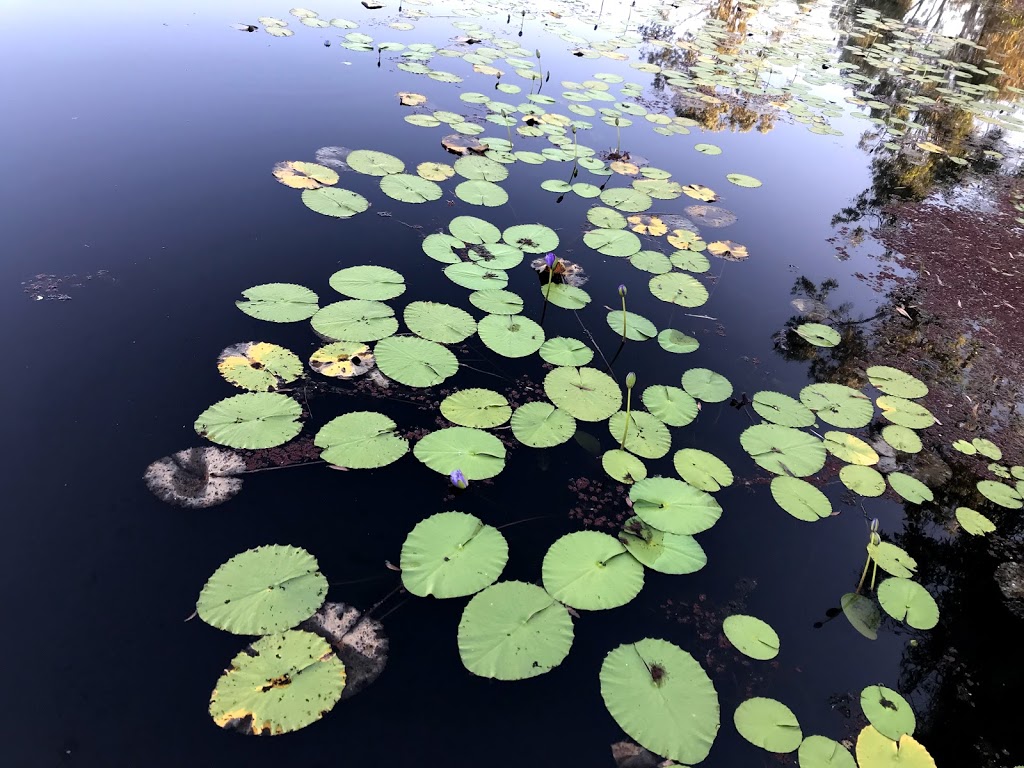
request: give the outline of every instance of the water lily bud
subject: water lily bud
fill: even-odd
[[[870,527],[870,531],[873,533],[879,530],[879,518],[874,518],[871,522]]]
[[[450,475],[450,480],[453,486],[462,491],[468,487],[468,481],[463,472],[459,469],[454,469]]]
[[[555,255],[552,253],[548,253],[544,258],[546,265],[548,269],[553,269],[556,259]]]
[[[627,293],[627,290],[625,285],[621,284],[618,287],[618,295],[621,297],[625,297]]]
[[[541,57],[541,53],[538,48],[537,50],[536,48],[536,56],[539,60]]]
[[[627,388],[631,389],[635,386],[636,380],[636,374],[633,372],[629,372],[625,378],[625,383]]]

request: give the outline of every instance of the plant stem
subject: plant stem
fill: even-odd
[[[858,585],[855,591],[855,593],[859,595],[864,583],[871,560],[870,554],[868,554]]]
[[[622,305],[623,319],[623,325],[622,338],[624,343],[626,337],[627,327],[626,304],[626,300],[624,295],[621,298]]]
[[[624,450],[624,443],[627,436],[630,417],[631,403],[631,395],[632,389],[627,387],[627,403],[625,425],[622,440],[620,443],[620,450]]]

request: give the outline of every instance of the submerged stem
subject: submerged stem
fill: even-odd
[[[625,424],[623,435],[620,445],[620,450],[624,450],[624,443],[628,433],[628,428],[630,419],[631,401],[631,394],[632,388],[627,388],[627,402]]]

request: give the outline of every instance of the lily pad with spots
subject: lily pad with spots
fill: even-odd
[[[668,274],[658,275],[650,279],[649,287],[653,295],[663,301],[687,308],[693,308],[701,306],[708,300],[709,295],[705,286],[695,278],[687,274],[674,272]]]
[[[692,536],[668,533],[649,526],[638,518],[634,517],[626,521],[619,535],[619,539],[633,557],[645,566],[661,573],[676,575],[693,573],[706,566],[707,558],[702,546]]]
[[[874,410],[870,399],[857,390],[843,385],[831,383],[819,383],[806,386],[800,391],[800,400],[806,407],[815,412],[818,418],[830,425],[843,428],[858,428],[866,426],[871,420]]]
[[[383,467],[395,462],[409,451],[409,441],[397,434],[397,424],[389,417],[381,413],[359,411],[344,414],[329,421],[316,434],[313,444],[322,449],[321,458],[329,464],[350,469],[371,469]]]
[[[699,348],[699,341],[696,339],[682,332],[675,329],[664,329],[658,335],[658,341],[661,347],[666,351],[679,354],[683,354],[692,352]]]
[[[270,283],[252,287],[242,292],[243,300],[236,301],[236,306],[247,315],[255,318],[272,322],[295,322],[308,319],[319,310],[317,294],[303,286],[286,283]]]
[[[840,334],[834,329],[826,325],[815,323],[804,323],[793,329],[795,333],[809,343],[815,346],[829,348],[837,346],[841,340]]]
[[[773,424],[749,426],[740,436],[741,445],[760,467],[776,474],[803,477],[815,474],[825,466],[826,451],[821,440],[797,429]]]
[[[339,179],[338,173],[333,169],[319,164],[299,161],[286,161],[274,165],[273,174],[278,181],[286,186],[296,189],[314,189],[335,184]]]
[[[725,618],[722,626],[724,634],[733,645],[742,653],[751,658],[759,660],[770,660],[779,654],[780,642],[778,635],[772,627],[762,620],[752,616],[740,614],[735,614]]]
[[[609,376],[603,372],[589,367],[560,367],[549,372],[544,379],[544,391],[553,403],[568,414],[582,421],[597,422],[605,420],[620,409],[622,402],[622,393],[617,383]]]
[[[363,212],[369,208],[369,201],[360,194],[348,190],[327,187],[318,189],[306,190],[302,193],[302,202],[313,211],[330,217],[346,219]]]
[[[478,334],[485,346],[504,357],[515,358],[525,357],[538,351],[544,342],[545,335],[542,327],[534,321],[522,315],[487,315],[478,322]]]
[[[442,344],[453,344],[461,342],[473,335],[477,329],[477,323],[468,312],[454,306],[433,302],[420,301],[407,304],[403,317],[406,324],[413,333],[422,338]]]
[[[442,599],[461,597],[473,594],[491,585],[500,577],[509,557],[507,541],[497,529],[468,514],[452,511],[435,514],[421,521],[411,530],[402,546],[400,562],[402,584],[409,593],[421,597],[431,596]]]
[[[549,227],[539,224],[526,224],[509,227],[502,233],[502,241],[526,253],[535,254],[551,252],[556,250],[559,244],[559,238],[556,232]]]
[[[679,480],[660,477],[648,477],[634,484],[629,493],[634,513],[644,522],[662,531],[679,534],[692,535],[709,529],[717,522],[722,512],[721,506],[711,495]]]
[[[601,458],[602,466],[609,476],[628,485],[647,477],[647,468],[640,459],[624,450],[618,449],[612,449],[604,453]]]
[[[534,402],[525,404],[514,411],[511,418],[511,430],[518,441],[530,447],[543,448],[552,447],[567,442],[576,433],[576,420],[566,412],[546,402]]]
[[[211,406],[197,418],[194,427],[198,434],[218,444],[241,449],[272,448],[283,444],[295,437],[301,430],[299,419],[302,409],[297,401],[283,394],[273,393],[248,393],[226,398]]]
[[[413,387],[430,387],[440,383],[454,375],[458,370],[458,362],[454,354],[441,344],[416,337],[391,336],[379,342],[375,348],[376,364],[383,374],[400,383]]]
[[[333,303],[319,310],[312,318],[311,323],[314,330],[326,339],[365,342],[379,340],[390,336],[398,330],[398,322],[391,307],[379,301],[352,299]]]
[[[444,399],[440,405],[441,414],[450,421],[460,426],[480,428],[489,428],[499,426],[509,420],[512,410],[506,398],[498,392],[480,388],[471,388],[457,391]]]
[[[673,464],[677,472],[684,481],[701,490],[711,492],[716,492],[732,484],[734,479],[732,471],[722,460],[710,453],[697,449],[687,449],[678,450],[673,458]]]
[[[359,342],[340,341],[326,345],[315,351],[311,356],[309,361],[311,369],[323,375],[334,378],[347,379],[362,375],[372,369],[375,365],[375,358],[369,346]]]
[[[218,370],[227,381],[243,389],[256,392],[266,392],[278,389],[284,384],[293,381],[302,374],[302,364],[300,359],[292,352],[278,345],[262,342],[246,342],[228,347],[221,352],[218,359]]]
[[[619,607],[631,601],[642,590],[644,579],[643,567],[616,538],[598,531],[580,531],[562,536],[552,544],[545,555],[542,565],[542,577],[545,590],[559,602],[579,610],[601,610]]]

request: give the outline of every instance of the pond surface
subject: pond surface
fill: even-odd
[[[3,325],[10,330],[4,555],[9,611],[3,651],[12,663],[6,751],[10,765],[132,766],[334,764],[613,765],[608,746],[628,738],[604,706],[598,672],[609,650],[648,637],[666,639],[694,656],[718,689],[722,723],[706,766],[791,764],[739,737],[732,713],[750,697],[772,697],[790,707],[804,731],[853,744],[866,722],[858,703],[861,690],[877,683],[900,691],[917,711],[919,739],[940,765],[1011,765],[1012,732],[993,723],[1016,679],[993,657],[1020,642],[1020,623],[1005,611],[994,581],[966,557],[955,585],[929,559],[951,534],[894,493],[863,499],[844,488],[835,457],[815,478],[834,514],[813,525],[785,513],[737,437],[760,418],[746,399],[767,389],[795,396],[812,381],[866,387],[861,366],[870,359],[871,320],[890,300],[863,277],[884,268],[909,278],[870,234],[882,204],[1014,169],[1021,128],[1019,22],[996,7],[854,3],[672,4],[582,4],[390,4],[381,9],[327,0],[311,10],[358,26],[317,28],[273,4],[90,3],[9,4],[2,32],[8,106],[0,134],[12,152],[4,179]],[[327,280],[343,267],[375,263],[403,273],[407,290],[390,305],[439,301],[484,317],[421,244],[457,216],[477,216],[500,228],[538,222],[558,232],[557,256],[583,267],[590,303],[578,312],[547,304],[530,255],[507,275],[546,337],[575,338],[599,352],[592,364],[622,384],[635,371],[634,409],[647,385],[678,385],[685,370],[706,367],[730,380],[735,403],[704,401],[694,422],[671,431],[671,453],[646,462],[649,474],[673,477],[672,453],[695,447],[722,458],[736,479],[713,496],[725,512],[699,539],[708,563],[696,573],[672,576],[647,570],[641,595],[616,610],[578,612],[571,653],[549,673],[513,683],[477,677],[463,667],[456,633],[466,602],[406,595],[394,570],[410,528],[435,513],[458,509],[502,529],[510,554],[501,579],[540,583],[543,556],[558,537],[586,528],[616,535],[628,516],[628,485],[605,474],[600,455],[620,445],[602,417],[553,449],[529,449],[498,428],[508,450],[504,471],[455,495],[447,477],[408,455],[382,469],[332,471],[319,464],[247,476],[240,494],[220,507],[181,510],[157,499],[140,479],[151,461],[203,442],[192,425],[208,406],[240,392],[217,375],[216,358],[229,345],[252,340],[284,345],[305,361],[323,343],[305,322],[265,324],[235,308],[242,291],[265,283],[295,283],[317,292],[321,306],[340,299]],[[308,727],[280,738],[246,738],[214,726],[206,707],[218,678],[247,641],[190,618],[205,580],[229,557],[266,543],[299,546],[316,556],[334,599],[375,611],[391,643],[382,677]],[[651,255],[647,270],[587,246],[588,210],[605,202],[541,188],[549,179],[627,188],[640,175],[573,173],[574,154],[612,160],[625,152],[638,169],[662,169],[680,184],[706,185],[735,223],[711,227],[687,209],[703,202],[677,192],[642,211],[703,238],[746,246],[746,260],[709,257],[706,271],[679,270],[707,288],[708,300],[682,307],[651,295],[651,270],[673,269]],[[509,170],[503,206],[471,205],[453,192],[461,177],[440,181],[441,199],[415,205],[387,197],[374,176],[343,169],[335,186],[365,196],[369,209],[344,220],[318,214],[270,174],[279,161],[314,161],[320,147],[378,150],[401,158],[410,174],[420,162],[454,163],[439,142],[452,128],[410,125],[405,116],[457,111]],[[871,519],[923,565],[918,576],[942,605],[937,637],[964,636],[975,619],[989,623],[992,654],[976,638],[961,674],[980,699],[964,710],[942,698],[946,685],[921,675],[930,635],[887,617],[872,642],[834,610],[859,584]],[[536,355],[508,359],[475,336],[454,346],[459,375],[431,388],[339,382],[347,394],[327,394],[318,373],[289,391],[305,409],[302,441],[336,416],[353,411],[385,412],[412,441],[451,425],[437,410],[445,396],[474,386],[498,391],[516,406],[543,399],[548,365]],[[626,286],[628,310],[698,340],[695,352],[670,354],[654,339],[623,344],[605,316],[620,307],[619,284]],[[782,640],[778,658],[757,662],[738,653],[722,634],[722,619],[738,612],[767,620]],[[558,150],[547,134],[521,135],[528,104],[562,116],[563,156],[535,164],[500,157],[510,135],[516,151]],[[902,75],[969,62],[962,87],[940,94],[877,67],[917,55]],[[809,321],[834,325],[854,352],[813,348],[791,330]],[[470,92],[513,105],[514,127],[486,121],[487,106],[460,98]],[[404,61],[455,74],[453,83],[397,67]],[[260,14],[286,21],[292,37],[267,35]],[[643,249],[673,255],[665,236],[642,235]],[[567,105],[620,109],[605,122]],[[937,490],[934,509],[968,504]],[[422,94],[424,106],[402,106],[398,92]],[[753,176],[762,186],[731,184],[726,174]],[[491,65],[460,58],[485,46]],[[875,21],[905,15],[916,27]]]

